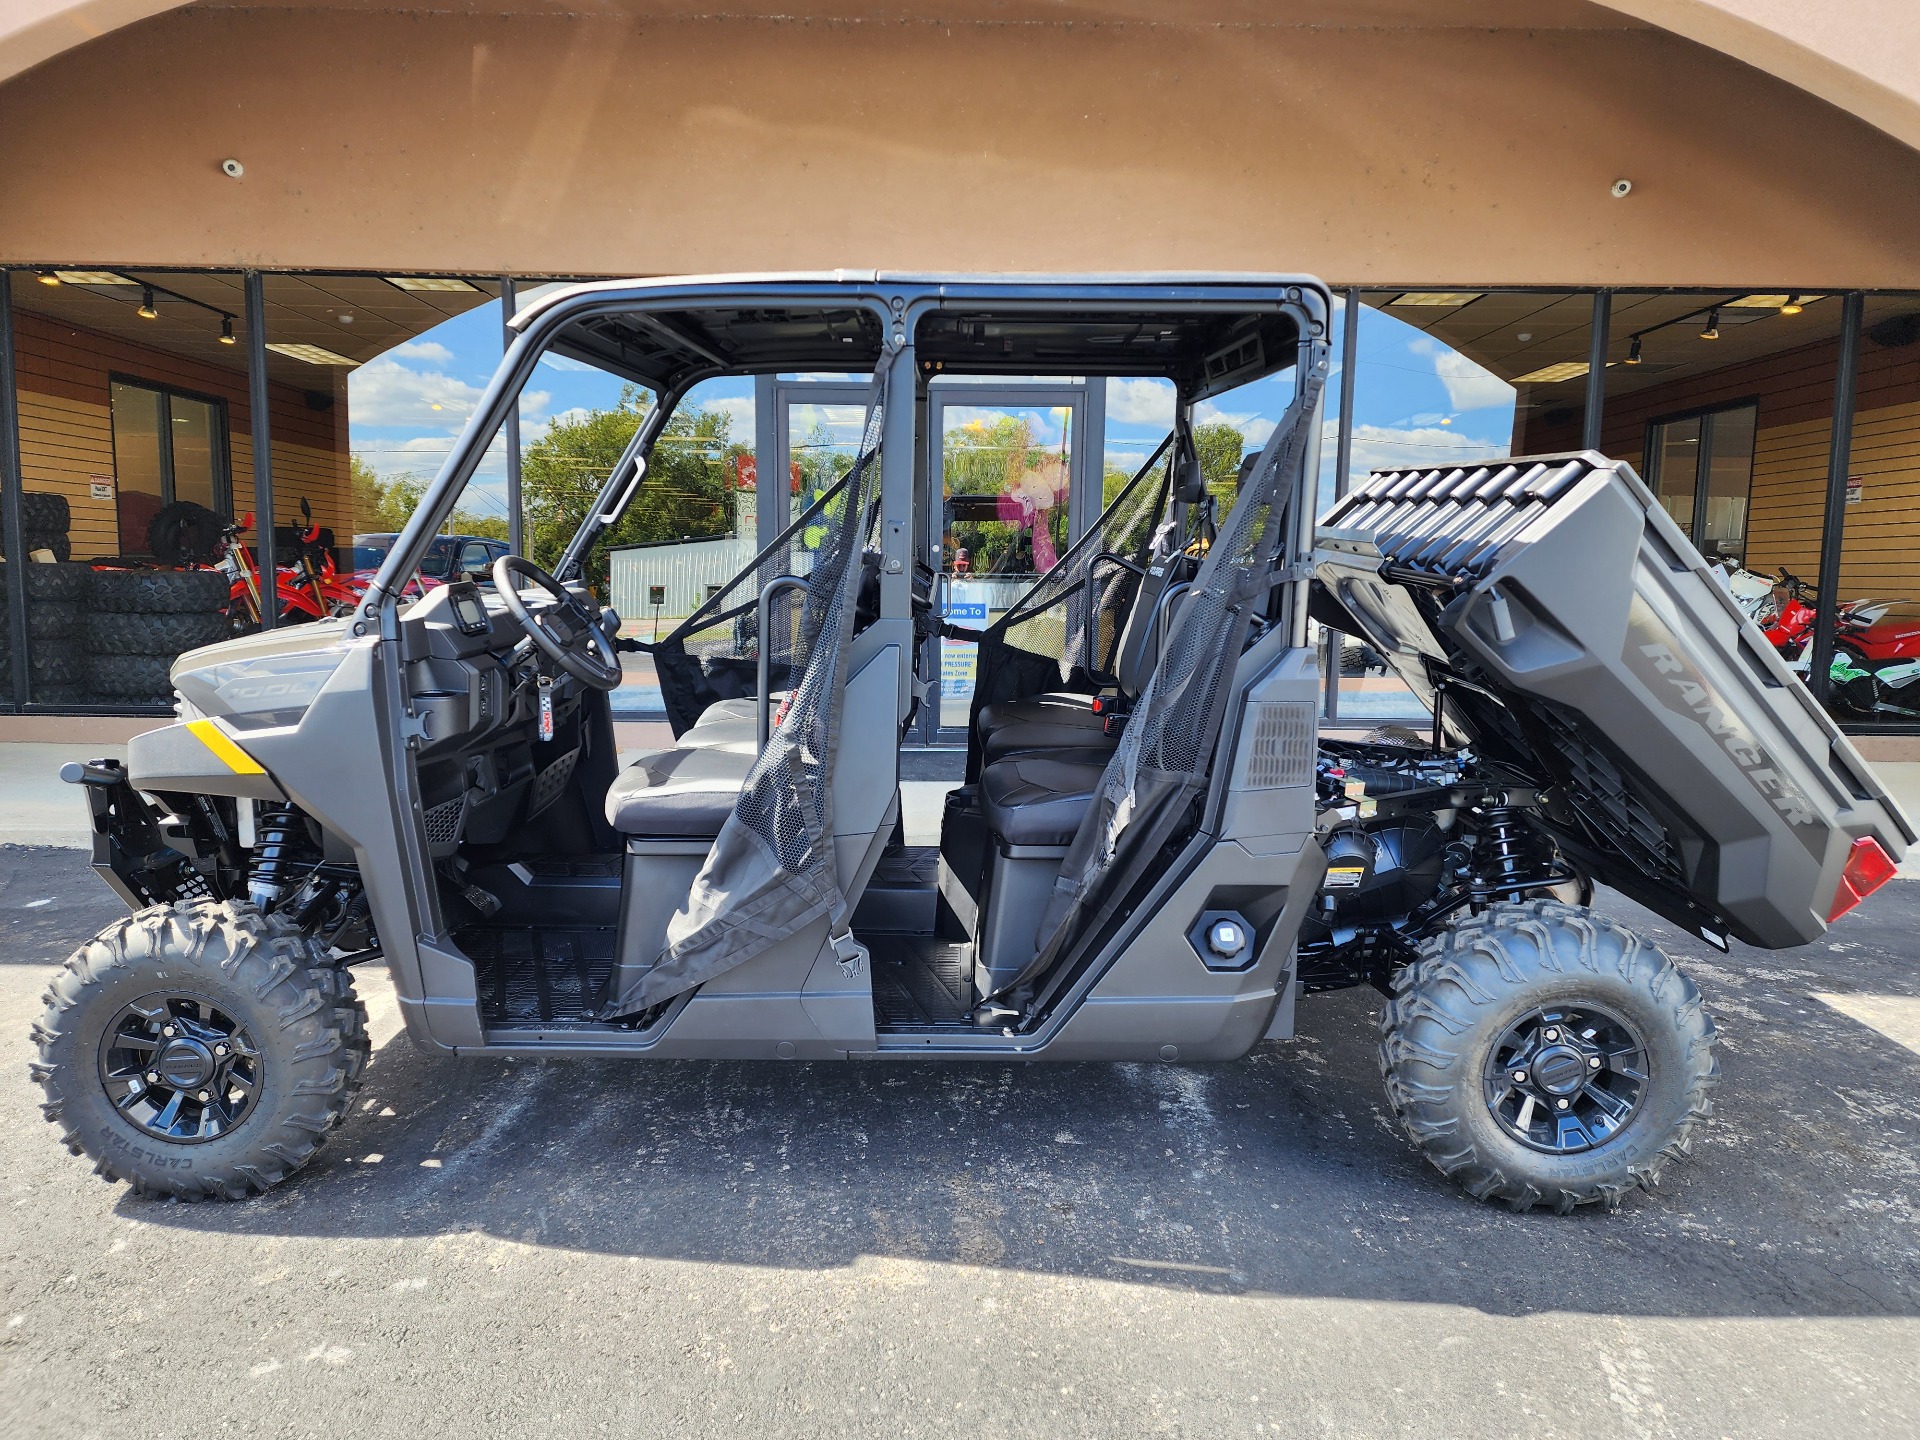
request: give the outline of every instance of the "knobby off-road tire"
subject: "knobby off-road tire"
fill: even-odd
[[[99,696],[133,700],[171,700],[170,670],[176,657],[172,655],[147,655],[108,654],[89,656],[86,662],[87,684]]]
[[[66,496],[57,492],[24,491],[20,498],[23,531],[65,536],[71,528],[70,506]]]
[[[224,609],[229,601],[231,584],[224,572],[216,570],[184,571],[100,571],[92,572],[92,601],[95,609],[103,612],[148,614],[167,613],[207,613]]]
[[[1693,1128],[1712,1113],[1709,1093],[1719,1078],[1712,1023],[1692,982],[1651,942],[1607,918],[1555,901],[1498,904],[1426,943],[1420,960],[1400,972],[1382,1017],[1380,1055],[1389,1101],[1414,1143],[1436,1167],[1476,1198],[1504,1201],[1516,1211],[1547,1203],[1563,1214],[1589,1202],[1615,1209],[1633,1188],[1654,1189],[1666,1164],[1690,1154]],[[1580,1034],[1593,1022],[1576,1017],[1573,1029],[1555,1029],[1554,1016],[1610,1016],[1638,1042],[1637,1058],[1603,1059],[1592,1074],[1596,1092],[1609,1086],[1636,1099],[1616,1130],[1582,1149],[1578,1133],[1571,1152],[1522,1143],[1512,1123],[1527,1091],[1513,1086],[1502,1103],[1497,1092],[1526,1062],[1510,1057],[1511,1070],[1492,1061],[1521,1034],[1593,1048]],[[1532,1052],[1558,1067],[1530,1077],[1544,1098],[1528,1113],[1549,1126],[1558,1100],[1544,1090],[1543,1079],[1570,1083],[1596,1056],[1568,1061],[1561,1046]],[[1606,1116],[1582,1091],[1570,1095],[1571,1110]]]
[[[95,572],[85,563],[60,563],[50,564],[28,561],[24,568],[24,586],[30,609],[39,602],[86,602],[90,598]],[[0,591],[4,588],[6,565],[0,562]]]
[[[168,612],[140,614],[97,612],[86,616],[87,647],[96,655],[164,655],[170,659],[183,652],[227,639],[230,625],[224,612],[213,611],[198,613]]]
[[[109,927],[74,953],[45,994],[46,1011],[32,1031],[38,1054],[30,1069],[47,1094],[42,1109],[73,1153],[87,1155],[104,1178],[127,1182],[143,1196],[238,1199],[267,1190],[306,1164],[349,1107],[369,1054],[365,1017],[346,971],[329,964],[321,944],[245,903],[202,900],[147,908]],[[196,1088],[222,1035],[229,1066],[249,1071],[250,1097],[226,1074],[211,1082],[213,1093],[238,1097],[225,1127],[204,1140],[155,1130],[209,1125]],[[187,1076],[182,1088],[152,1085],[132,1105],[115,1106],[127,1057],[144,1055],[132,1063]],[[177,1094],[183,1102],[171,1127],[164,1124],[164,1101]],[[163,1023],[181,1037],[161,1044]]]

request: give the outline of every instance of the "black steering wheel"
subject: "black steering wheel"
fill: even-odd
[[[595,615],[551,575],[521,556],[506,554],[495,560],[492,570],[494,584],[509,610],[534,645],[554,663],[585,684],[599,690],[613,691],[625,678],[611,642]],[[549,595],[554,603],[536,608],[529,606],[517,582],[521,576]]]

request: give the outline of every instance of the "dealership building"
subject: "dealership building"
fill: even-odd
[[[1853,603],[1865,600],[1889,645],[1907,618],[1920,660],[1920,12],[1907,0],[1171,0],[1076,6],[1042,0],[796,0],[711,14],[665,0],[15,0],[0,16],[0,503],[6,556],[0,734],[53,736],[74,717],[161,714],[165,696],[136,681],[166,657],[91,654],[82,561],[104,570],[153,564],[150,528],[161,507],[192,499],[234,524],[261,574],[290,555],[301,500],[349,570],[351,537],[382,529],[360,438],[376,420],[356,383],[461,322],[499,347],[503,310],[557,279],[782,270],[1313,272],[1343,299],[1323,446],[1330,487],[1372,465],[1594,448],[1632,463],[1703,550],[1755,573],[1788,572],[1815,613],[1808,650],[1845,652]],[[1070,414],[1057,442],[1069,532],[1089,524],[1127,401],[1098,384],[1014,377],[949,401],[953,414]],[[765,376],[728,476],[796,476],[820,415],[860,402],[848,377]],[[1902,758],[1920,724],[1919,685],[1835,715]],[[700,595],[664,594],[697,569],[689,554],[629,557],[657,611],[683,614]],[[1332,719],[1386,716],[1394,700],[1363,670],[1328,681]],[[526,426],[501,458],[506,523],[518,536]],[[724,508],[767,535],[781,520],[764,500]],[[1439,398],[1426,411],[1397,397],[1410,365]]]

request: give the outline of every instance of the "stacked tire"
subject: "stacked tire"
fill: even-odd
[[[57,563],[65,563],[71,560],[70,524],[71,518],[67,498],[62,494],[30,491],[22,494],[21,501],[24,550],[29,559],[37,551],[50,551]]]
[[[92,611],[86,618],[84,641],[89,654],[87,681],[96,703],[123,705],[172,704],[172,689],[169,674],[173,661],[183,652],[227,638],[230,626],[225,611],[230,586],[224,572],[203,570],[161,571],[90,570]]]
[[[67,563],[28,563],[23,566],[27,606],[26,623],[30,672],[30,696],[36,703],[67,704],[88,702],[87,629],[93,572],[87,565]],[[0,674],[6,674],[11,664],[12,625],[5,565],[0,565]]]

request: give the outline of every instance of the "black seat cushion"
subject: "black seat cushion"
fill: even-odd
[[[996,702],[982,707],[978,720],[978,732],[984,737],[1009,724],[1037,721],[1057,722],[1070,725],[1092,724],[1098,729],[1098,719],[1091,710],[1092,695],[1068,692],[1055,692]]]
[[[1099,724],[1073,723],[1063,719],[1015,720],[995,730],[986,737],[983,751],[988,764],[1016,754],[1039,751],[1067,751],[1109,752],[1118,744],[1117,737],[1107,737]],[[1089,720],[1098,720],[1089,711]]]
[[[1105,756],[1085,750],[1061,753],[1031,753],[1010,756],[987,765],[980,776],[981,807],[991,830],[1009,845],[1065,845],[1071,842],[1086,813],[1095,788],[1105,768]]]
[[[643,754],[616,777],[607,794],[606,811],[609,823],[622,835],[713,839],[733,810],[755,755],[728,749],[682,747]]]

